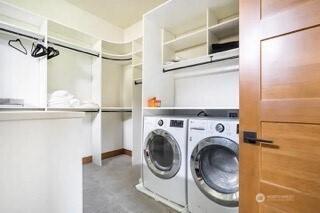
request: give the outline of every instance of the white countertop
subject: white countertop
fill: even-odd
[[[36,120],[65,119],[81,118],[85,117],[85,113],[83,112],[76,112],[48,111],[1,111],[0,114],[0,121],[20,120]]]

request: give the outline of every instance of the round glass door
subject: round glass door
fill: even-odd
[[[174,177],[179,170],[181,165],[181,152],[178,144],[176,140],[165,130],[158,129],[153,131],[147,136],[146,141],[146,145],[144,153],[145,160],[148,166],[152,173],[161,178],[168,179]]]
[[[199,188],[208,198],[221,205],[231,207],[238,206],[239,188],[239,173],[238,150],[238,144],[235,142],[229,139],[221,137],[211,137],[200,141],[193,151],[191,157],[191,172],[196,183]]]

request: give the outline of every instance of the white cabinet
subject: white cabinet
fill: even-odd
[[[1,169],[0,174],[0,212],[20,213],[22,212],[45,213],[63,213],[67,212],[82,213],[82,177],[81,146],[84,142],[83,133],[78,130],[83,127],[82,120],[84,114],[76,112],[0,112],[0,165]]]

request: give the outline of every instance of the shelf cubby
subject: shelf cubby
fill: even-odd
[[[164,48],[169,48],[174,51],[177,52],[190,48],[201,45],[205,44],[207,41],[207,29],[205,28],[201,28],[186,34],[182,35],[178,37],[168,41],[164,43]]]
[[[101,49],[99,40],[92,36],[52,21],[48,21],[48,45],[53,47],[61,53],[58,56],[48,60],[48,94],[58,90],[66,90],[82,102],[82,101],[91,102],[99,105],[99,99],[93,95],[94,84],[98,83],[92,80],[95,73],[97,68],[96,64],[99,63],[99,57]],[[70,106],[70,109],[64,108],[62,109],[75,111],[78,110],[87,111],[80,106],[76,109]],[[48,107],[57,108],[54,106],[50,106]],[[86,110],[91,112],[91,109]]]
[[[2,109],[19,110],[24,110],[43,109],[46,105],[45,97],[46,97],[45,75],[46,71],[46,58],[33,58],[30,54],[33,42],[44,41],[46,33],[46,19],[22,9],[16,7],[4,2],[0,2],[0,71],[0,98],[5,99],[20,99],[24,103],[23,107],[19,106],[3,106]],[[8,45],[9,40],[15,40],[19,38],[28,53],[26,55],[16,50]]]
[[[162,29],[162,56],[163,64],[168,64],[196,57],[202,56],[207,54],[207,35],[206,12],[205,10],[199,15],[198,13],[195,17],[190,17],[186,20],[180,20],[176,22],[171,23],[167,26]]]

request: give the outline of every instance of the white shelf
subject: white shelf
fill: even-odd
[[[50,111],[67,111],[82,112],[99,112],[99,108],[88,108],[76,107],[62,108],[48,107],[47,110]]]
[[[209,55],[199,57],[185,60],[178,62],[163,65],[163,69],[166,70],[164,71],[169,70],[179,69],[183,67],[195,66],[193,65],[204,63],[212,61],[210,60],[216,61],[239,56],[239,49],[237,48],[235,49],[234,49],[222,52],[216,53]]]
[[[0,21],[0,28],[2,28],[6,30],[11,31],[18,33],[24,34],[28,36],[36,38],[40,40],[44,40],[45,36],[35,32],[25,29],[22,28],[12,24],[6,23],[2,21]],[[10,34],[11,34],[10,32],[0,31],[1,33]],[[21,37],[24,38],[26,37]]]
[[[131,54],[137,56],[141,58],[142,56],[142,49],[139,50],[134,52]]]
[[[100,52],[93,49],[92,49],[78,45],[79,44],[72,43],[68,41],[67,41],[57,38],[49,36],[48,38],[48,42],[50,46],[50,43],[55,43],[71,48],[82,51],[87,52],[94,55],[99,56],[100,54]],[[51,44],[53,45],[55,44]]]
[[[130,112],[132,111],[132,107],[101,107],[101,111],[104,112]]]
[[[207,42],[207,29],[205,28],[198,30],[181,36],[175,39],[168,41],[164,43],[164,46],[169,48],[174,51],[178,51],[197,46],[204,44]]]
[[[229,106],[223,107],[218,107],[220,108],[216,107],[204,106],[202,107],[144,107],[144,110],[220,110],[224,109],[222,110],[228,109],[233,110],[237,108],[231,107],[227,107]]]
[[[132,42],[127,42],[123,43],[106,41],[102,41],[102,51],[108,53],[108,54],[117,55],[125,55],[129,53],[131,54],[132,50]]]
[[[4,105],[0,106],[0,111],[43,111],[46,109],[43,107],[23,107],[15,106]]]
[[[239,32],[239,17],[235,17],[235,18],[230,19],[226,21],[219,23],[210,27],[209,27],[208,31],[213,33],[219,38],[227,37],[235,34]]]
[[[55,38],[60,39],[69,43],[75,44],[77,46],[83,47],[87,49],[92,49],[96,45],[99,40],[95,37],[86,33],[80,31],[76,29],[66,26],[62,23],[60,23],[50,20],[48,20],[48,26],[47,24],[48,30],[48,36],[51,37]]]
[[[130,52],[131,53],[121,54],[116,54],[105,52],[104,53],[103,51],[102,56],[105,57],[113,59],[121,59],[119,60],[124,59],[131,59],[132,57],[132,53]]]
[[[140,63],[132,65],[133,68],[142,69],[142,63]]]

